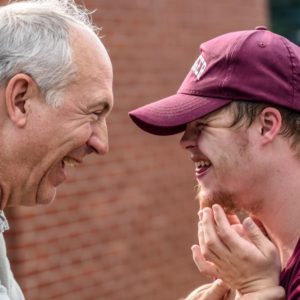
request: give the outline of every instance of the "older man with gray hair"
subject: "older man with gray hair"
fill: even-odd
[[[112,82],[112,66],[108,55],[97,34],[97,30],[89,20],[89,12],[77,6],[73,0],[31,0],[11,3],[0,8],[0,125],[1,142],[0,147],[0,209],[1,213],[0,256],[0,300],[20,300],[24,297],[12,274],[6,254],[6,248],[2,232],[9,228],[2,210],[8,206],[46,204],[51,202],[55,197],[57,186],[66,179],[65,165],[81,164],[86,155],[93,153],[104,155],[108,150],[108,143],[106,119],[112,108],[113,103]]]

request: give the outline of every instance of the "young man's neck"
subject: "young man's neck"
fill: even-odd
[[[297,243],[300,237],[299,215],[300,207],[300,186],[295,180],[290,181],[284,189],[274,190],[272,194],[269,189],[266,194],[265,204],[261,211],[254,214],[263,224],[269,236],[278,247],[283,267],[285,266],[289,258],[292,254]],[[300,178],[296,176],[295,178]]]

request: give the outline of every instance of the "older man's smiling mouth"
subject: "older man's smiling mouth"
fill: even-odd
[[[81,161],[83,160],[73,158],[68,156],[65,156],[62,161],[62,167],[64,168],[66,166],[72,167],[76,167],[83,162]]]
[[[65,156],[60,162],[57,166],[53,171],[50,176],[53,186],[57,186],[61,184],[65,181],[67,177],[66,172],[66,167],[71,167],[73,168],[77,166],[82,163],[82,159],[80,158],[76,158],[68,156]]]

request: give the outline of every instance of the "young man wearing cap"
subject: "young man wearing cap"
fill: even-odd
[[[169,135],[185,131],[180,143],[190,154],[195,164],[196,177],[199,185],[200,210],[198,232],[199,244],[192,247],[195,262],[202,273],[223,279],[223,284],[213,284],[204,292],[199,294],[197,299],[222,299],[229,287],[237,290],[242,299],[300,299],[300,228],[299,224],[300,194],[300,48],[288,40],[267,30],[263,27],[258,27],[254,30],[227,33],[200,45],[200,54],[177,93],[169,97],[142,107],[130,112],[130,116],[139,127],[150,133],[160,135]],[[248,212],[250,216],[240,224],[235,220],[230,224],[226,215],[240,210]],[[267,238],[252,220],[260,222],[265,231]]]

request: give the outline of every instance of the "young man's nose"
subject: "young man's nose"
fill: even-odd
[[[191,148],[192,148],[196,147],[197,143],[197,136],[195,132],[191,130],[187,129],[184,133],[180,141],[180,144],[183,149],[188,150]]]

